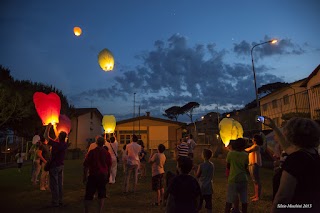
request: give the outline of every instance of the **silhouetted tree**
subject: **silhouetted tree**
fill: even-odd
[[[190,119],[192,124],[193,122],[193,109],[197,108],[201,105],[199,103],[195,102],[190,102],[181,107],[181,114],[186,114]]]
[[[173,120],[177,121],[178,117],[181,113],[181,107],[177,106],[173,106],[165,110],[165,114],[162,115],[172,120],[175,119]]]

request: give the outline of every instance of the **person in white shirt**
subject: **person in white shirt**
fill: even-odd
[[[138,143],[137,145],[138,139],[139,138],[135,135],[133,135],[132,138],[132,142],[126,146],[126,151],[127,157],[126,168],[124,184],[124,193],[128,193],[129,189],[129,184],[131,173],[134,172],[134,176],[135,180],[133,192],[136,192],[137,185],[138,179],[138,171],[140,163],[139,154],[141,150],[141,147]]]
[[[193,136],[191,133],[189,136],[189,140],[188,138],[187,143],[189,148],[188,153],[188,155],[192,160],[194,156],[194,150],[197,144],[196,143],[193,138]]]
[[[110,142],[106,142],[106,146],[108,147],[108,150],[111,156],[112,162],[111,170],[110,171],[109,184],[113,184],[115,183],[115,179],[117,174],[117,167],[118,147],[118,143],[116,139],[112,136],[110,139]]]

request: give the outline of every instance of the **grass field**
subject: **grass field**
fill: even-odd
[[[83,212],[83,199],[85,188],[82,182],[82,160],[66,160],[64,174],[64,202],[66,206],[56,209],[51,209],[47,207],[50,203],[51,199],[51,194],[47,191],[40,191],[39,186],[35,187],[31,185],[30,176],[31,165],[24,165],[20,174],[16,168],[0,170],[0,211],[5,213],[26,212]],[[164,212],[164,208],[151,206],[153,200],[154,194],[151,190],[151,173],[150,166],[147,167],[147,178],[139,181],[138,190],[137,194],[130,194],[126,196],[122,195],[123,175],[122,169],[119,164],[118,170],[117,181],[115,185],[108,185],[108,195],[111,197],[106,200],[105,207],[105,212],[113,212],[117,213],[134,212],[138,213],[143,212]],[[225,161],[224,159],[213,159],[215,166],[213,204],[213,212],[222,213],[224,209],[226,194]],[[272,170],[263,168],[261,171],[262,185],[262,198],[259,202],[253,203],[249,202],[249,212],[255,213],[266,212],[270,212],[272,193]],[[165,167],[166,171],[175,171],[175,161],[168,160]],[[253,195],[253,189],[252,182],[249,180],[248,190],[249,196]],[[205,212],[204,208],[201,212]]]

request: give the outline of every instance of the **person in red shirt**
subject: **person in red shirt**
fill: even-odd
[[[89,208],[92,202],[95,193],[98,192],[99,206],[100,212],[102,212],[104,207],[104,201],[106,197],[106,184],[108,183],[109,179],[110,170],[112,162],[110,154],[107,150],[103,148],[105,141],[103,137],[99,137],[97,140],[97,147],[88,153],[83,164],[84,168],[84,172],[83,179],[84,183],[86,183],[85,201],[85,213],[89,212]],[[89,170],[89,176],[86,175]]]

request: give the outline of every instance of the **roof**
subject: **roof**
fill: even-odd
[[[102,119],[103,116],[97,108],[75,108],[74,114],[73,115],[74,117],[78,117],[85,114],[89,113],[94,112]]]
[[[263,99],[272,95],[278,92],[279,92],[283,91],[289,88],[291,88],[292,85],[297,83],[305,81],[307,78],[303,78],[305,79],[301,79],[291,83],[289,83],[289,86],[286,86],[272,92],[260,98],[260,100],[264,100]]]
[[[312,78],[319,72],[320,68],[320,63],[315,69],[306,79],[301,85],[300,87],[306,87],[311,78]]]
[[[175,121],[159,118],[148,116],[139,116],[141,117],[137,117],[124,120],[119,121],[118,120],[116,124],[118,125],[131,122],[137,121],[145,119],[156,121],[168,123],[179,125],[179,126],[186,125],[186,123]]]

